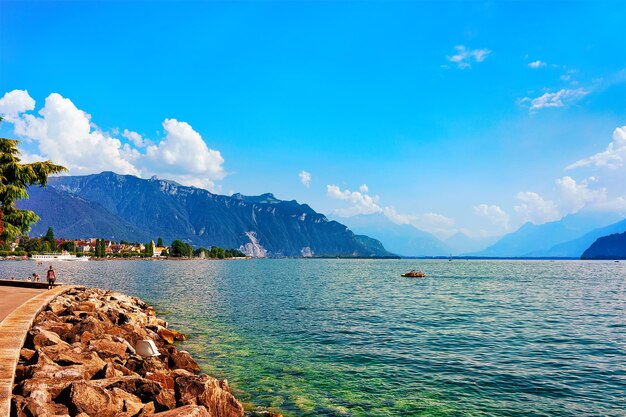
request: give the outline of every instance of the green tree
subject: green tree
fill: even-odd
[[[193,250],[192,246],[180,240],[173,240],[170,250],[170,255],[174,257],[191,257],[193,254]]]
[[[54,234],[52,227],[49,227],[46,234],[43,239],[45,241],[48,243],[51,250],[52,251],[56,250],[56,245],[55,241]]]
[[[94,256],[97,257],[104,258],[106,255],[106,247],[104,239],[96,239],[95,251]]]
[[[158,237],[158,239],[156,245],[158,247],[162,247],[164,246],[163,241],[161,237]]]
[[[147,257],[152,257],[154,254],[154,242],[152,241],[145,245],[145,249],[144,252]]]
[[[14,240],[17,236],[27,234],[30,230],[31,226],[39,220],[38,216],[30,210],[20,210],[14,206],[17,201],[28,198],[27,186],[45,186],[49,175],[66,171],[65,167],[54,164],[50,161],[35,162],[28,164],[22,164],[18,147],[19,141],[0,137],[0,240],[5,241]]]
[[[24,249],[27,252],[32,254],[33,253],[37,253],[42,251],[42,240],[37,238],[28,238],[26,237],[22,239],[21,245]]]
[[[67,242],[63,242],[60,246],[60,249],[73,253],[76,252],[76,246],[75,242],[71,241],[65,241]]]

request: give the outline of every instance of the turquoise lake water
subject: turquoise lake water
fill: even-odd
[[[181,346],[199,361],[204,371],[216,377],[227,378],[241,402],[274,408],[289,416],[625,416],[626,404],[626,262],[534,261],[319,260],[287,259],[236,261],[117,261],[55,264],[62,282],[109,288],[137,296],[154,305],[171,326],[188,334],[190,340]],[[45,265],[12,261],[0,262],[0,277],[23,277],[36,271],[43,276]],[[420,269],[429,275],[423,279],[400,278],[401,271]]]

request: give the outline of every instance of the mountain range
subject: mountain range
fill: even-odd
[[[577,258],[599,237],[609,234],[626,230],[626,220],[616,221],[623,217],[618,214],[613,214],[597,212],[585,212],[568,215],[559,220],[538,225],[527,223],[523,225],[517,230],[504,236],[491,246],[484,250],[470,255],[484,257],[568,257]]]
[[[622,233],[616,233],[598,238],[587,250],[585,250],[581,257],[583,259],[626,259],[626,232]]]
[[[56,237],[75,238],[101,237],[113,240],[146,241],[162,237],[166,243],[178,238],[195,246],[237,248],[252,256],[306,256],[377,257],[393,256],[378,240],[355,234],[340,222],[330,220],[307,205],[292,201],[282,201],[269,194],[250,196],[235,194],[231,196],[218,195],[202,189],[180,185],[175,182],[156,178],[144,179],[133,176],[104,172],[99,174],[80,176],[63,176],[50,178],[46,189],[33,187],[29,190],[30,198],[20,202],[19,206],[36,212],[42,218],[33,228],[31,236],[43,235],[49,227],[53,227]]]

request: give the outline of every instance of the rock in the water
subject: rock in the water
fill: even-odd
[[[174,348],[170,348],[169,365],[170,369],[183,369],[193,373],[197,373],[201,371],[199,366],[187,351],[178,351]]]
[[[180,405],[203,405],[209,409],[212,416],[229,417],[240,417],[244,415],[244,411],[242,406],[234,397],[230,392],[227,382],[223,382],[205,375],[181,376],[175,380],[177,403]]]

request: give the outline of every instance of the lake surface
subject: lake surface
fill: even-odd
[[[112,289],[135,295],[154,305],[171,326],[188,334],[190,340],[181,347],[191,352],[206,373],[228,379],[240,401],[276,408],[288,416],[623,416],[626,411],[626,262],[535,261],[318,260],[288,259],[237,261],[128,261],[55,263],[60,281]],[[31,262],[0,262],[0,277],[24,277],[36,271],[43,277],[45,267]],[[420,269],[429,275],[423,279],[400,278],[401,271]]]

